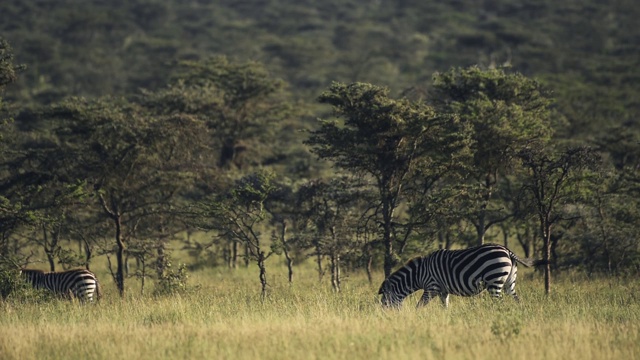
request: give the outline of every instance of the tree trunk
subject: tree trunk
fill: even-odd
[[[486,230],[486,224],[487,210],[492,194],[492,186],[491,175],[490,173],[486,175],[485,182],[486,191],[478,215],[478,222],[476,226],[477,234],[477,244],[480,245],[484,244]]]
[[[529,229],[528,226],[525,231],[525,234],[521,234],[518,232],[516,233],[516,237],[522,248],[525,256],[525,258],[529,258],[531,253],[531,245]]]
[[[509,248],[509,233],[506,228],[507,227],[502,227],[503,237],[503,242],[505,247],[508,248]]]
[[[288,270],[288,280],[291,285],[293,278],[293,267],[292,269],[293,260],[290,255],[288,249],[288,247],[286,241],[286,236],[287,224],[285,220],[283,220],[282,223],[281,240],[283,244],[283,252],[285,256]]]
[[[157,250],[156,269],[156,273],[158,277],[158,278],[162,278],[164,276],[165,272],[166,261],[165,252],[165,246],[164,241],[161,240],[158,245]]]
[[[125,286],[124,285],[124,265],[125,244],[122,238],[122,228],[121,217],[118,213],[114,215],[114,220],[116,228],[116,241],[117,245],[116,254],[117,265],[116,274],[116,282],[117,288],[121,297],[124,297]]]
[[[555,271],[557,268],[558,261],[557,248],[558,241],[560,240],[561,236],[554,236],[550,232],[549,236],[550,240],[550,258],[553,263],[552,269]]]
[[[439,249],[443,249],[450,250],[452,245],[452,240],[451,231],[450,229],[446,229],[443,233],[443,231],[439,231],[438,233],[439,245]]]
[[[393,211],[389,197],[385,197],[383,201],[383,242],[385,247],[384,266],[384,271],[385,279],[389,277],[395,265],[394,253],[393,244],[393,239],[391,235],[392,220],[393,216]]]
[[[323,277],[324,271],[322,265],[322,257],[319,246],[319,242],[317,240],[315,244],[316,250],[315,248],[316,254],[316,259],[318,274],[319,278],[318,281],[321,282]]]
[[[485,210],[481,209],[480,213],[478,217],[478,223],[476,226],[477,236],[477,240],[476,244],[479,245],[483,245],[484,243],[485,231],[484,232],[485,220]],[[484,204],[483,207],[485,206]]]
[[[245,243],[244,254],[244,264],[246,268],[248,268],[250,263],[250,251],[249,244],[247,243]],[[259,247],[258,250],[259,252]]]
[[[238,242],[236,241],[232,241],[231,248],[230,258],[230,262],[231,268],[236,269],[237,269],[238,249]]]
[[[144,258],[144,256],[140,256],[141,270],[141,296],[144,292],[146,275],[146,262]]]
[[[332,286],[335,292],[340,292],[340,287],[341,283],[340,278],[340,256],[336,254],[332,253],[331,256],[331,276]]]
[[[84,244],[85,262],[87,271],[88,270],[90,270],[90,262],[92,258],[92,248],[89,243],[85,240],[82,240]]]
[[[55,245],[53,244],[49,244],[48,231],[47,233],[46,226],[44,225],[42,226],[43,234],[44,250],[47,257],[47,259],[49,263],[50,271],[54,272],[55,270],[55,264],[54,249]]]
[[[369,284],[373,284],[372,274],[372,270],[373,256],[371,253],[371,248],[370,244],[366,244],[368,245],[365,245],[365,255],[367,259],[366,268],[366,273]]]
[[[125,255],[124,262],[124,273],[126,277],[128,277],[130,273],[130,261],[129,254],[128,251]],[[138,259],[136,257],[136,265],[138,265]],[[138,266],[136,267],[139,268]]]
[[[263,302],[266,298],[267,286],[267,282],[265,262],[265,255],[263,251],[262,252],[259,248],[256,250],[257,256],[257,262],[259,269],[260,273],[259,276],[261,284],[261,298]]]
[[[550,262],[551,256],[551,225],[547,222],[543,225],[544,255],[543,257],[545,262],[545,292],[548,296],[551,291],[551,260]]]

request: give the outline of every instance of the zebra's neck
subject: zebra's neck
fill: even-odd
[[[418,258],[411,261],[404,267],[398,270],[390,276],[389,280],[396,286],[397,295],[402,297],[402,299],[419,290],[424,288],[424,285],[428,279],[424,278],[425,272],[421,270],[424,265],[425,258]]]
[[[45,273],[42,271],[36,270],[22,270],[22,274],[28,281],[34,285],[41,283],[45,276]]]

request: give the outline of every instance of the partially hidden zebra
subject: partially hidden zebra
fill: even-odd
[[[29,269],[22,269],[21,273],[32,286],[37,289],[46,289],[65,298],[75,297],[81,301],[93,301],[95,296],[96,299],[100,297],[100,286],[97,277],[91,271],[84,269],[76,269],[59,272],[46,272],[41,270]]]
[[[425,290],[417,306],[426,305],[434,296],[439,296],[444,306],[448,307],[450,294],[461,296],[474,296],[486,289],[494,297],[500,297],[503,289],[517,301],[519,301],[515,288],[517,273],[517,262],[528,267],[538,265],[543,261],[537,260],[522,260],[506,247],[495,244],[485,244],[462,250],[438,250],[426,256],[415,258],[389,276],[381,285],[378,294],[382,295],[381,302],[384,307],[400,306],[404,299],[411,294],[419,290]]]

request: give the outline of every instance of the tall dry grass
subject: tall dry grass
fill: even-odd
[[[566,278],[555,282],[552,296],[544,297],[541,278],[522,275],[517,287],[522,301],[516,304],[510,297],[496,302],[485,294],[472,298],[452,297],[449,309],[445,309],[436,301],[421,309],[414,309],[418,296],[410,297],[400,311],[379,308],[375,294],[379,284],[369,285],[363,275],[353,274],[347,279],[340,294],[334,294],[327,282],[319,283],[314,273],[298,274],[293,285],[286,284],[285,272],[278,268],[269,272],[270,296],[261,302],[257,273],[254,269],[240,269],[234,272],[219,270],[205,270],[192,274],[191,284],[200,286],[187,295],[158,298],[140,294],[133,281],[126,299],[121,300],[107,279],[104,299],[98,304],[83,305],[61,301],[38,303],[7,302],[2,305],[0,320],[0,359],[296,359],[493,359],[497,357],[515,359],[631,359],[640,357],[640,282],[636,280]]]

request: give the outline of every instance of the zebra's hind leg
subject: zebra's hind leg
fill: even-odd
[[[512,296],[515,300],[517,302],[521,301],[520,300],[515,290],[515,283],[513,283],[511,284],[505,288],[505,293]]]
[[[493,285],[494,284],[487,286],[487,289],[489,293],[492,298],[501,298],[502,287],[501,286]]]
[[[516,302],[519,302],[519,298],[516,292],[515,287],[515,277],[516,279],[515,272],[514,272],[512,277],[510,277],[505,285],[504,290],[505,288],[505,293],[509,295],[512,295]]]

